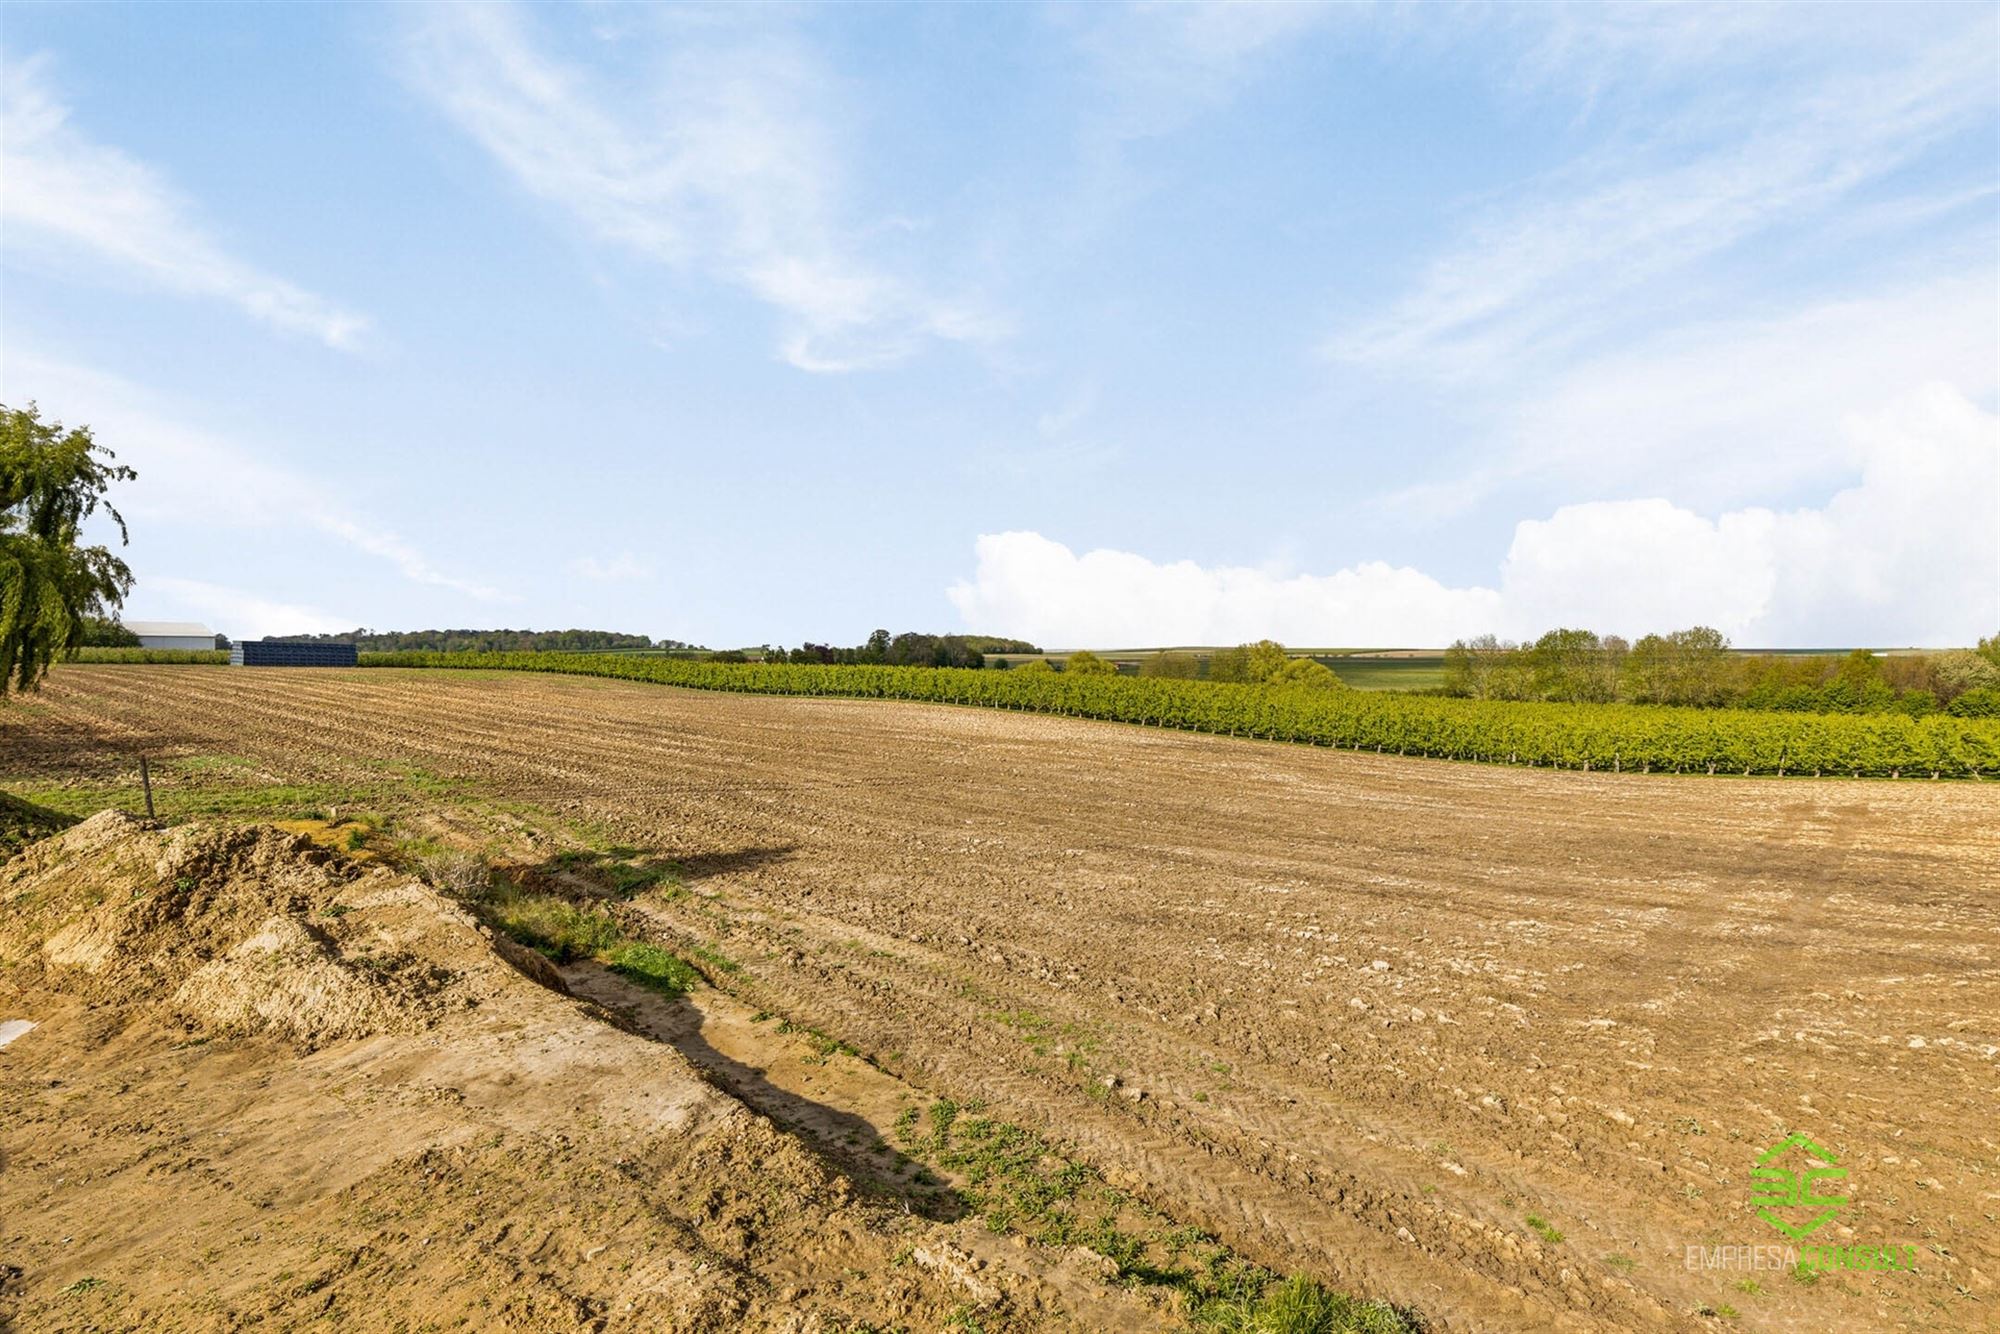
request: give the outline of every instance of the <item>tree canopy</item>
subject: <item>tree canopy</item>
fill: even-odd
[[[790,651],[778,646],[765,648],[764,661],[776,663],[839,665],[874,665],[977,668],[986,665],[987,654],[1041,652],[1036,646],[1025,641],[980,635],[935,635],[917,632],[906,632],[892,636],[886,629],[876,629],[861,646],[844,647],[808,642]]]
[[[1117,674],[1117,668],[1113,663],[1088,650],[1082,650],[1068,655],[1062,670],[1070,674],[1109,676]]]
[[[676,639],[654,639],[648,635],[587,629],[533,631],[508,629],[433,629],[406,631],[381,631],[361,627],[347,632],[265,636],[290,642],[323,643],[353,643],[362,652],[429,651],[468,651],[541,652],[686,650],[696,647]]]
[[[105,545],[82,545],[82,525],[101,509],[115,522],[122,542],[128,539],[124,519],[104,497],[113,483],[135,478],[132,468],[115,464],[112,451],[95,443],[87,426],[64,429],[60,422],[42,420],[36,404],[18,409],[0,406],[0,691],[35,689],[51,664],[81,646],[94,618],[106,617],[121,604],[133,581],[129,567]]]

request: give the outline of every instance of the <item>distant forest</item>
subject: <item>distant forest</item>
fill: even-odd
[[[1026,641],[979,635],[934,635],[910,631],[892,636],[886,629],[877,629],[862,646],[842,647],[808,642],[797,649],[769,648],[763,659],[773,663],[912,666],[978,668],[984,666],[986,654],[1040,654],[1040,648]]]
[[[316,643],[354,643],[361,652],[429,651],[434,652],[663,652],[710,653],[705,647],[682,641],[607,631],[574,629],[553,631],[448,629],[393,632],[364,629],[329,634],[266,636],[269,641]],[[1041,650],[1027,641],[980,635],[935,635],[913,632],[892,635],[886,630],[877,630],[861,645],[846,647],[808,643],[790,651],[782,647],[721,651],[711,655],[722,661],[748,661],[754,656],[770,662],[969,667],[982,667],[988,654],[1039,654]]]
[[[265,636],[266,642],[353,643],[362,652],[413,651],[453,652],[464,651],[526,652],[550,651],[697,650],[697,646],[670,639],[656,640],[647,636],[606,631],[576,629],[544,631],[502,629],[488,630],[455,629],[396,632],[359,629],[347,632],[312,635]]]

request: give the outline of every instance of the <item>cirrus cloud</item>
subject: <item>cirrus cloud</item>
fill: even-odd
[[[779,356],[809,372],[842,372],[894,364],[930,342],[982,341],[999,335],[1005,322],[969,302],[944,299],[862,251],[862,229],[845,225],[834,83],[812,51],[776,24],[666,20],[669,39],[643,54],[659,71],[637,91],[612,88],[604,71],[550,55],[530,19],[514,5],[432,8],[408,41],[406,67],[415,87],[531,194],[564,210],[595,237],[655,263],[714,276],[780,313]]]
[[[229,254],[196,218],[195,210],[161,174],[117,149],[94,141],[71,123],[69,111],[52,90],[43,59],[0,66],[0,219],[6,223],[8,250],[30,245],[54,255],[80,255],[170,291],[225,301],[272,328],[312,337],[333,348],[351,350],[360,344],[369,324],[365,318]]]

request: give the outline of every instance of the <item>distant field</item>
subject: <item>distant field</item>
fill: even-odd
[[[1329,656],[1320,659],[1349,687],[1367,690],[1426,690],[1440,688],[1445,683],[1442,654],[1409,657]]]

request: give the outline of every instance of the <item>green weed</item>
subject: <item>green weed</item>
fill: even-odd
[[[614,972],[668,996],[680,996],[695,988],[702,980],[699,972],[684,960],[656,946],[642,942],[628,941],[613,948],[603,960]]]
[[[626,978],[672,998],[686,993],[701,982],[700,972],[689,962],[653,944],[631,939],[608,913],[598,908],[583,908],[552,894],[525,891],[503,883],[483,906],[492,923],[512,938],[535,949],[559,964],[593,959]]]
[[[1295,1275],[1274,1284],[1256,1296],[1215,1303],[1198,1318],[1210,1328],[1234,1334],[1404,1334],[1417,1328],[1405,1314],[1380,1301],[1362,1301],[1330,1290],[1308,1277]]]
[[[893,1131],[912,1156],[957,1174],[965,1183],[959,1194],[994,1232],[1013,1233],[1052,1247],[1085,1246],[1108,1260],[1123,1282],[1169,1290],[1198,1327],[1254,1334],[1345,1334],[1412,1334],[1418,1327],[1410,1317],[1380,1302],[1361,1302],[1330,1292],[1308,1278],[1284,1279],[1244,1260],[1200,1229],[1173,1224],[1110,1186],[1089,1166],[1073,1159],[1031,1131],[985,1114],[983,1104],[940,1098],[924,1109],[905,1107]]]

